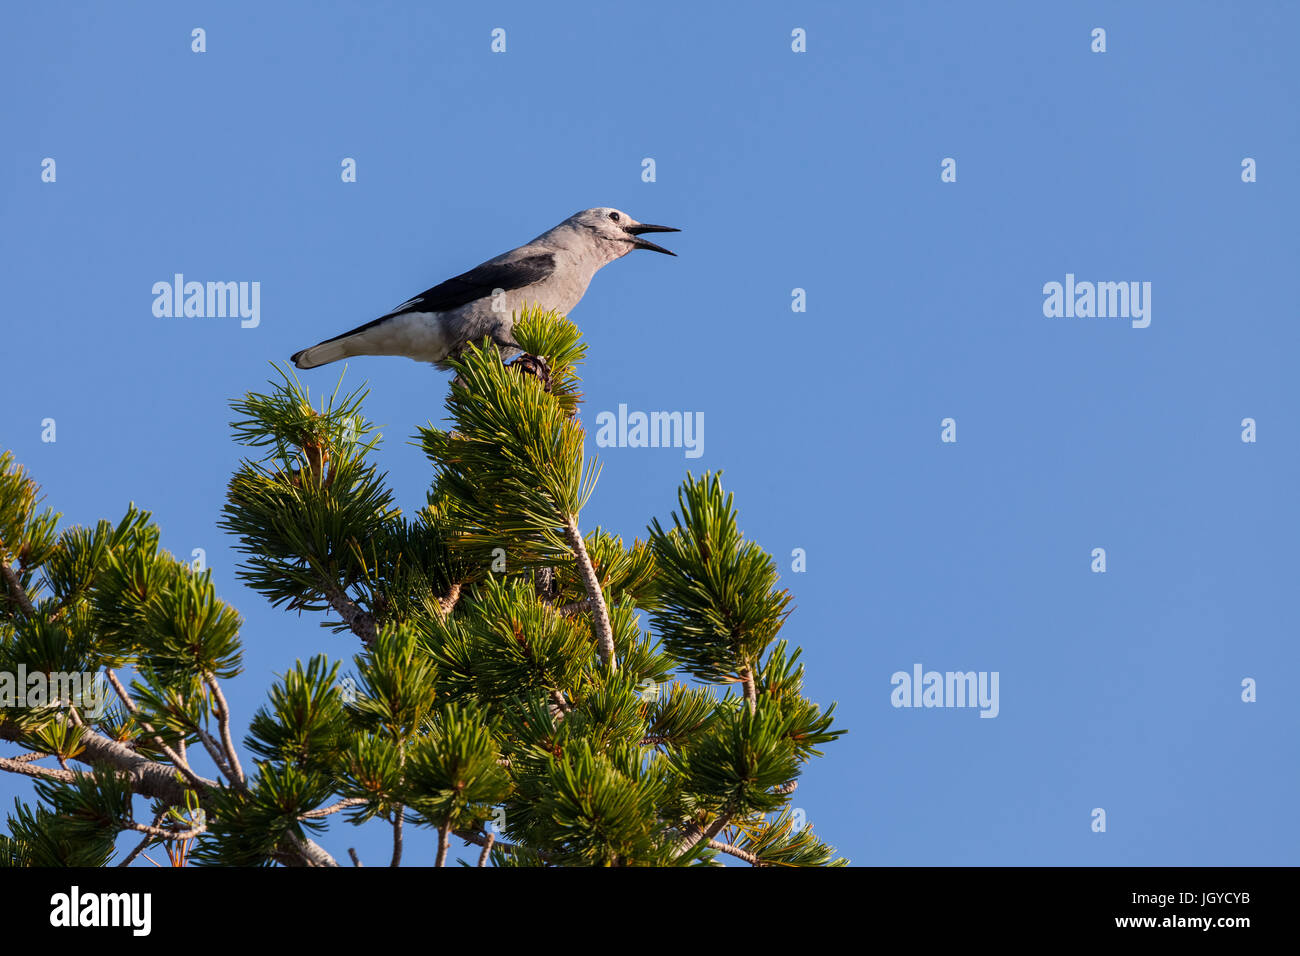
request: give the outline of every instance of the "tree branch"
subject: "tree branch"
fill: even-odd
[[[706,829],[695,823],[686,828],[678,839],[676,848],[678,857],[684,856],[691,851],[701,842],[711,841],[728,825],[730,814],[722,813]]]
[[[129,867],[132,862],[149,846],[153,839],[152,835],[146,835],[130,854],[121,861],[117,866],[120,868]],[[167,810],[163,810],[155,815],[152,826],[157,827],[166,815]]]
[[[48,753],[37,751],[31,751],[13,758],[9,758],[16,762],[23,763],[42,759],[52,755]]]
[[[132,830],[168,840],[180,841],[192,839],[205,832],[207,828],[206,823],[199,823],[187,830],[181,831],[172,830],[154,825],[147,825],[138,823],[129,819],[126,823],[127,828]]]
[[[221,736],[222,748],[232,777],[231,784],[241,790],[247,790],[247,784],[230,731],[230,711],[226,700],[215,677],[206,674],[204,680],[214,697]]]
[[[574,555],[579,573],[587,593],[597,640],[597,647],[602,663],[607,666],[613,666],[615,652],[611,625],[606,604],[600,583],[574,516],[569,515],[563,528],[565,539]]]
[[[764,866],[766,865],[754,854],[736,846],[711,839],[708,844],[710,848],[737,857],[754,866]]]
[[[80,774],[76,771],[42,767],[25,760],[0,757],[0,770],[5,770],[16,774],[39,778],[57,780],[63,782],[70,782],[76,779]]]
[[[462,586],[460,582],[454,582],[449,586],[448,596],[437,599],[437,605],[440,619],[445,620],[447,616],[451,613],[459,599],[461,594]]]
[[[478,867],[485,867],[490,857],[491,850],[495,842],[495,833],[489,833],[483,844],[483,848],[478,861]]]
[[[435,867],[444,867],[448,851],[449,843],[450,823],[446,822],[439,826],[438,831],[438,844],[437,855],[435,863]]]
[[[0,559],[0,573],[5,581],[12,595],[12,599],[19,607],[26,617],[34,616],[36,612],[28,594],[23,587],[12,567],[6,562]]]
[[[219,772],[223,774],[228,780],[233,780],[233,775],[226,763],[223,755],[217,742],[203,728],[196,728],[197,733],[204,747],[216,765]]]
[[[455,836],[469,844],[485,847],[496,847],[507,853],[513,854],[522,852],[525,848],[503,841],[497,840],[495,834],[485,834],[475,831],[455,831]],[[532,851],[545,862],[549,859],[547,853],[540,851]]]
[[[752,714],[756,709],[757,694],[756,691],[756,682],[752,668],[747,665],[740,672],[744,690],[744,698],[748,705],[749,710]]]
[[[326,851],[312,840],[299,837],[295,834],[289,834],[286,838],[288,849],[282,849],[275,855],[278,860],[288,866],[323,867],[339,867],[337,861]]]
[[[373,614],[361,610],[359,606],[336,587],[327,586],[324,593],[331,606],[340,616],[353,632],[362,640],[364,645],[369,648],[377,638],[377,629]]]
[[[396,808],[396,815],[393,822],[394,836],[394,846],[390,866],[395,868],[400,866],[403,847],[403,807],[399,803]]]
[[[153,741],[172,761],[178,771],[183,775],[201,792],[207,787],[216,785],[199,777],[190,767],[187,761],[168,746],[148,723],[139,720],[141,727],[150,735]],[[137,714],[136,706],[112,669],[104,668],[108,680],[123,701],[124,705],[133,716]],[[172,803],[181,803],[183,800],[173,800]]]
[[[572,709],[572,705],[567,701],[561,691],[553,688],[550,692],[550,702],[548,708],[554,720],[559,721],[563,719]]]
[[[313,819],[322,818],[348,808],[365,804],[369,802],[366,798],[345,798],[327,807],[309,811],[300,815],[299,819]]]
[[[176,776],[184,770],[147,759],[125,745],[93,731],[85,734],[81,741],[82,749],[74,758],[91,765],[104,764],[129,774],[133,791],[145,796],[158,798],[175,805],[184,805],[189,787]],[[218,786],[217,782],[198,777],[192,770],[184,776],[200,793]]]

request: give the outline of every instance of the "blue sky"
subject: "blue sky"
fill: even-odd
[[[6,383],[0,435],[71,523],[120,518],[129,500],[153,511],[174,554],[205,548],[220,594],[243,613],[246,672],[227,689],[245,727],[275,674],[318,651],[349,659],[357,643],[269,606],[235,580],[235,556],[215,524],[240,450],[230,441],[228,400],[266,384],[270,362],[351,327],[592,205],[683,228],[665,240],[678,259],[637,252],[603,270],[572,315],[588,341],[585,419],[619,407],[704,413],[704,455],[688,460],[681,449],[601,448],[602,478],[582,521],[632,537],[669,513],[686,470],[723,469],[747,534],[776,555],[797,607],[782,635],[804,648],[810,697],[838,708],[849,734],[809,767],[794,800],[821,835],[857,864],[1293,864],[1297,863],[1297,501],[1295,232],[1298,76],[1292,49],[1300,14],[1291,4],[856,4],[521,4],[55,4],[8,6],[1,15],[0,276],[7,299],[0,346]],[[448,376],[403,358],[352,360],[345,382],[372,385],[367,410],[386,436],[379,457],[405,509],[421,505],[430,470],[410,437],[428,419],[440,420]],[[155,318],[151,287],[179,272],[191,279],[260,282],[261,321]],[[999,672],[999,711],[891,707],[892,673],[924,669]],[[1151,282],[1151,320],[1044,317],[1044,285],[1076,280]],[[321,842],[338,856],[385,857],[387,832],[336,826]],[[433,834],[408,839],[408,860],[431,861]],[[301,374],[314,389],[333,389],[335,366]],[[0,805],[31,788],[0,776]],[[342,158],[357,160],[357,183],[341,182]],[[191,52],[192,28],[206,29],[207,52]],[[957,160],[957,182],[940,182],[944,158]],[[940,442],[940,421],[952,417],[958,441]],[[1256,160],[1258,182],[1242,182],[1243,158]],[[506,52],[490,51],[492,29],[506,30]],[[1257,421],[1257,442],[1242,442],[1242,419]],[[1106,29],[1106,53],[1090,51],[1095,27]],[[792,52],[792,29],[806,30],[807,52]],[[1257,681],[1258,701],[1241,701],[1244,678]],[[806,549],[807,571],[791,571],[793,549]],[[44,418],[56,419],[57,441],[41,441]],[[791,311],[793,289],[805,289],[807,312]],[[1106,549],[1106,573],[1090,570],[1096,547]],[[41,182],[45,157],[56,160],[56,182]]]

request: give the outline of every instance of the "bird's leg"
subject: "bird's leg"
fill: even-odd
[[[522,374],[534,376],[539,379],[545,391],[551,392],[551,370],[545,358],[525,352],[514,339],[508,326],[499,325],[489,333],[492,341],[498,348],[502,361]]]

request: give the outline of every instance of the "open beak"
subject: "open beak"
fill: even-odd
[[[646,249],[675,256],[675,253],[652,242],[638,237],[645,233],[666,232],[679,232],[678,228],[641,223],[626,227],[626,232],[635,237],[633,244],[634,248]]]

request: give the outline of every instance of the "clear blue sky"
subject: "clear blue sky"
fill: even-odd
[[[685,470],[723,469],[750,536],[779,557],[797,607],[783,634],[806,650],[809,693],[852,731],[805,774],[796,801],[823,837],[858,864],[1297,864],[1297,792],[1297,346],[1297,8],[1287,3],[865,3],[424,5],[415,3],[22,4],[0,13],[0,222],[4,390],[0,435],[71,523],[119,518],[131,499],[153,511],[174,554],[205,548],[222,596],[243,612],[246,671],[230,688],[245,727],[274,674],[319,651],[350,659],[357,642],[270,607],[235,580],[235,557],[215,524],[239,449],[230,441],[228,400],[265,384],[271,361],[363,321],[594,204],[684,229],[666,240],[679,259],[638,252],[602,271],[573,315],[590,345],[585,416],[618,408],[704,412],[705,454],[689,461],[680,449],[598,449],[604,474],[582,521],[632,537],[671,510]],[[402,358],[354,359],[346,380],[373,386],[367,413],[385,427],[380,460],[406,509],[421,505],[430,470],[410,436],[441,409],[449,376]],[[1000,713],[891,707],[891,674],[914,666],[1000,673]],[[261,321],[154,318],[151,287],[179,272],[191,279],[261,282]],[[1151,282],[1152,322],[1043,316],[1043,285],[1081,280]],[[373,864],[388,853],[386,831],[336,826],[322,843],[342,859],[352,844]],[[408,859],[432,860],[429,832],[408,843]],[[30,787],[0,775],[0,806]],[[303,374],[313,388],[333,388],[333,367]],[[342,158],[357,160],[358,182],[340,182]],[[1092,28],[1106,29],[1107,53],[1090,52]],[[957,420],[957,443],[939,441],[943,418]],[[939,181],[944,157],[957,160],[957,183]],[[191,53],[192,28],[206,29],[207,53]],[[1258,702],[1241,702],[1242,679],[1258,681]],[[790,571],[792,549],[807,549],[807,572]],[[1241,182],[1243,157],[1256,159],[1258,182]],[[791,52],[793,28],[807,30],[807,53]],[[1094,807],[1107,810],[1107,833],[1091,832]],[[1107,573],[1089,570],[1096,547],[1107,549]],[[806,289],[807,312],[791,312],[792,289]],[[57,442],[41,442],[42,419],[56,419]],[[57,182],[41,182],[43,158],[56,159]],[[1257,420],[1257,443],[1240,440],[1245,417]],[[641,181],[643,158],[656,160],[657,182]],[[506,29],[506,53],[489,50],[496,27]]]

